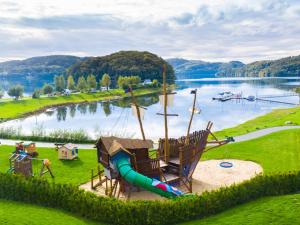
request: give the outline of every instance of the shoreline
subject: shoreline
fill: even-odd
[[[19,104],[28,103],[34,101],[38,101],[56,100],[60,100],[66,97],[70,99],[75,96],[75,99],[72,101],[59,102],[52,104],[48,104],[34,110],[22,113],[23,114],[18,114],[12,117],[1,117],[1,111],[0,114],[0,124],[9,121],[17,119],[25,118],[36,114],[44,112],[48,109],[56,107],[79,104],[80,103],[86,103],[99,102],[115,100],[120,100],[124,99],[131,98],[131,96],[124,92],[119,94],[120,89],[114,89],[117,93],[109,95],[101,95],[103,93],[110,93],[106,91],[94,93],[81,93],[77,95],[63,96],[51,97],[47,97],[39,99],[27,99],[15,101],[0,102],[0,110],[5,110],[1,108],[8,104],[14,105],[18,106]],[[135,90],[135,95],[136,97],[162,93],[161,92],[161,88],[146,88],[140,89]],[[92,97],[101,94],[93,99],[87,97]],[[84,98],[85,95],[87,98]]]

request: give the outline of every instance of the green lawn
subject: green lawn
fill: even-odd
[[[296,129],[277,132],[254,140],[243,142],[230,144],[210,151],[204,154],[202,160],[228,158],[232,158],[246,160],[251,160],[259,163],[263,168],[265,173],[282,172],[286,172],[294,170],[300,170],[300,129]],[[300,209],[300,194],[294,195],[270,198],[266,198],[237,207],[215,216],[200,220],[192,221],[186,224],[267,224],[290,224],[295,221],[300,223],[300,220],[297,216]],[[87,182],[90,178],[90,170],[97,168],[97,159],[95,150],[83,150],[79,151],[79,160],[75,161],[61,161],[57,159],[57,152],[52,148],[39,148],[40,158],[49,158],[52,162],[52,168],[56,177],[54,182],[61,183],[70,183],[78,185]],[[47,218],[53,224],[61,224],[60,218],[66,219],[67,215],[71,217],[69,224],[90,224],[86,221],[81,220],[59,211],[24,205],[28,208],[33,207],[35,212],[43,218]],[[13,205],[9,209],[11,203],[9,201],[3,209],[0,202],[0,223],[3,217],[5,222],[7,219],[7,224],[20,224],[18,218],[23,213],[27,215],[26,210],[17,208],[12,211]],[[0,146],[0,171],[6,171],[8,168],[8,161],[9,153],[15,148],[12,146]],[[35,223],[40,224],[39,216],[34,216],[25,220],[24,224]],[[2,213],[8,216],[2,217]],[[43,216],[44,211],[47,215]],[[8,219],[12,218],[12,222]]]
[[[266,128],[278,126],[283,126],[287,124],[284,124],[288,121],[292,122],[291,126],[292,125],[300,125],[300,107],[296,107],[294,108],[282,109],[278,109],[274,110],[271,112],[264,115],[248,121],[235,127],[229,128],[215,133],[218,137],[233,136],[235,136],[245,134],[254,131]]]
[[[228,158],[254,161],[262,165],[265,173],[282,172],[286,172],[294,170],[300,170],[300,129],[296,129],[277,132],[254,140],[244,142],[229,144],[219,148],[204,153],[202,160]],[[97,155],[96,150],[79,150],[79,159],[74,161],[66,161],[58,160],[57,153],[53,148],[38,148],[39,156],[41,158],[46,158],[50,159],[53,172],[55,176],[55,182],[60,183],[70,183],[78,185],[89,181],[91,173],[91,169],[97,169]],[[9,166],[9,162],[8,160],[10,153],[14,150],[14,146],[0,146],[0,171],[4,172],[8,170]],[[34,171],[36,174],[42,165],[33,161]],[[49,175],[46,175],[50,180]]]
[[[277,132],[269,135],[264,136],[260,138],[248,141],[237,143],[229,144],[213,150],[209,151],[203,155],[202,160],[215,159],[229,158],[236,159],[249,160],[254,161],[260,164],[263,168],[265,173],[282,172],[286,172],[294,170],[300,170],[300,129],[292,129],[294,130],[289,130]]]
[[[64,224],[81,225],[95,225],[100,223],[92,222],[59,210],[37,206],[16,202],[10,201],[0,200],[0,224],[19,225],[60,225]]]
[[[105,100],[111,99],[117,96],[125,97],[130,95],[124,93],[124,90],[118,89],[113,89],[113,90],[94,93],[85,93],[73,94],[69,96],[48,97],[37,99],[24,99],[16,101],[14,100],[10,101],[0,102],[0,119],[11,119],[21,117],[26,114],[34,112],[47,107],[68,103],[72,103],[87,102]],[[145,89],[139,89],[134,91],[136,96],[139,96],[158,92],[161,90],[158,88],[149,88]]]
[[[300,194],[293,194],[295,195],[290,195],[275,197],[267,197],[233,208],[226,211],[217,215],[213,216],[203,219],[197,220],[182,224],[183,225],[213,225],[217,224],[228,225],[239,224],[243,225],[250,224],[256,225],[273,224],[279,225],[286,224],[284,225],[300,224]]]
[[[88,182],[91,176],[91,169],[96,170],[98,164],[97,159],[97,155],[96,150],[79,150],[79,159],[71,161],[61,160],[58,159],[58,155],[54,148],[38,148],[39,158],[48,158],[51,162],[51,167],[55,177],[54,181],[57,183],[69,183],[77,185]],[[10,153],[14,150],[14,146],[0,146],[0,171],[5,172],[9,169],[9,159]],[[41,161],[36,161],[36,159],[33,163],[33,172],[38,173],[41,167]],[[52,180],[49,174],[45,174],[45,178]]]

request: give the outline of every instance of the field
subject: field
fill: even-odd
[[[51,167],[55,177],[54,180],[56,183],[68,183],[78,185],[89,181],[91,174],[91,169],[97,169],[97,157],[96,150],[79,150],[79,158],[73,161],[59,160],[57,152],[54,148],[38,148],[39,158],[48,158],[51,162]],[[9,159],[10,153],[14,150],[14,146],[0,146],[0,172],[6,172],[9,167]],[[36,159],[33,163],[33,172],[36,174],[40,172],[41,166],[41,161],[36,161]],[[51,181],[53,180],[47,173],[44,177]]]
[[[100,224],[94,222],[83,219],[62,211],[50,208],[41,207],[23,203],[1,200],[0,201],[0,224],[21,225],[25,225],[29,224],[34,225],[56,225],[61,224],[84,225],[93,225]]]
[[[274,110],[271,112],[264,115],[248,121],[244,123],[234,127],[226,129],[223,130],[215,133],[218,137],[233,136],[241,135],[266,128],[286,125],[286,121],[292,123],[288,125],[300,125],[300,107],[296,107],[294,108],[282,109],[278,109]]]
[[[226,225],[241,224],[246,225],[250,224],[254,225],[269,224],[286,224],[284,225],[300,224],[300,219],[299,215],[300,207],[300,194],[293,194],[295,195],[290,195],[275,197],[269,197],[260,199],[237,207],[228,210],[215,216],[212,216],[204,219],[192,221],[181,225],[212,225],[219,224]]]
[[[30,99],[28,98],[16,101],[14,100],[0,102],[0,121],[3,120],[18,118],[43,109],[58,105],[65,104],[96,101],[107,100],[112,99],[116,97],[126,97],[130,94],[125,94],[124,90],[118,89],[113,89],[113,90],[94,93],[83,93],[73,94],[68,96],[45,97],[37,99]],[[157,93],[161,90],[157,88],[148,88],[146,89],[139,89],[134,92],[136,96],[144,95],[153,93]]]
[[[299,224],[300,222],[299,212],[300,208],[300,194],[293,194],[295,195],[290,195],[275,197],[267,197],[230,209],[220,214],[203,219],[197,220],[182,224],[183,225],[202,225],[223,224],[227,225],[238,224],[251,224],[255,225],[266,224]],[[28,204],[3,200],[0,200],[0,224],[5,224],[18,225],[27,224],[38,225],[42,224],[47,225],[51,225],[62,224],[66,222],[69,224],[80,225],[93,225],[100,224],[80,218],[68,213],[55,209],[36,206]]]
[[[209,151],[203,155],[202,160],[213,159],[231,158],[233,159],[250,160],[259,163],[263,168],[265,173],[286,172],[294,170],[300,170],[300,129],[293,129],[274,133],[264,136],[260,138],[248,141],[237,143],[229,144],[214,150]]]
[[[202,160],[229,158],[255,161],[263,167],[265,174],[271,174],[281,172],[287,172],[296,170],[300,171],[300,129],[295,129],[278,132],[246,142],[234,143],[207,152],[203,155]],[[275,197],[270,197],[261,199],[233,208],[214,216],[199,220],[191,221],[185,224],[270,224],[294,224],[299,221],[298,213],[300,208],[300,194]],[[1,219],[9,224],[28,224],[29,222],[33,224],[40,224],[46,217],[45,225],[51,220],[51,224],[63,224],[67,219],[70,224],[96,224],[62,212],[62,211],[19,203],[0,201],[0,224]],[[58,160],[56,151],[52,148],[38,148],[40,158],[46,158],[50,159],[56,183],[69,183],[77,185],[87,182],[90,178],[90,171],[97,168],[96,150],[79,150],[79,159],[75,161],[62,161]],[[0,146],[0,171],[5,172],[8,168],[8,157],[15,147],[11,146]],[[24,218],[19,216],[33,210],[33,218]],[[35,173],[39,172],[40,164],[33,163]],[[45,178],[52,180],[48,174]]]
[[[244,142],[229,144],[219,148],[204,153],[202,160],[227,158],[249,160],[259,163],[263,168],[265,173],[286,172],[296,170],[300,170],[300,129],[294,129],[275,133],[253,140]],[[91,169],[97,169],[97,158],[96,150],[79,150],[79,159],[72,161],[66,161],[58,160],[56,151],[52,148],[38,148],[39,158],[45,158],[50,159],[56,183],[71,183],[77,185],[90,181]],[[8,159],[10,154],[14,149],[14,146],[0,146],[0,172],[6,172],[9,167],[9,163]],[[41,166],[40,162],[33,162],[34,172],[37,173]]]

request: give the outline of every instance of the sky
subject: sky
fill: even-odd
[[[81,56],[100,56],[123,50],[150,51],[164,58],[171,58],[175,57],[213,61],[224,61],[239,60],[247,63],[258,60],[276,59],[293,55],[300,55],[300,0],[160,0],[44,0],[0,0],[0,61],[25,58],[44,55],[63,54]]]

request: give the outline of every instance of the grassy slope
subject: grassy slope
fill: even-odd
[[[85,93],[73,94],[69,96],[46,97],[38,99],[26,99],[15,101],[14,100],[5,102],[0,102],[0,118],[5,119],[11,119],[20,117],[27,113],[30,113],[42,109],[42,108],[49,107],[61,104],[70,103],[77,103],[82,102],[106,100],[111,99],[117,96],[125,97],[130,95],[129,94],[125,94],[123,90],[119,89],[113,89],[115,90],[106,91],[95,93]],[[149,94],[159,92],[161,89],[153,88],[146,89],[139,89],[134,92],[136,96]]]
[[[232,128],[225,129],[216,133],[218,137],[233,136],[241,135],[244,134],[261,129],[278,126],[284,126],[286,121],[291,121],[293,126],[294,125],[299,125],[300,123],[300,107],[294,107],[296,108],[282,109],[276,109],[269,113],[251,120]]]
[[[34,225],[57,225],[61,224],[88,225],[95,225],[100,223],[95,223],[72,215],[55,209],[47,208],[16,202],[0,200],[0,224],[21,225],[29,224]]]
[[[202,160],[226,158],[232,158],[246,160],[251,160],[259,163],[263,168],[265,173],[280,172],[287,172],[293,170],[300,170],[300,129],[295,129],[274,133],[254,140],[238,143],[231,144],[209,151],[203,155]],[[79,151],[79,159],[75,161],[64,161],[58,160],[56,151],[52,148],[39,148],[38,151],[40,155],[39,158],[47,158],[51,160],[52,164],[52,169],[55,176],[55,182],[60,183],[70,183],[78,185],[86,182],[90,179],[91,169],[97,169],[97,159],[95,150],[83,150]],[[6,172],[10,166],[8,160],[10,153],[14,150],[14,146],[0,146],[0,171]],[[33,164],[35,173],[37,172],[41,165],[34,162]]]
[[[295,129],[274,133],[255,140],[244,142],[231,144],[208,152],[203,155],[203,160],[219,158],[232,158],[256,161],[262,165],[266,173],[279,172],[286,172],[292,170],[300,170],[300,129]],[[264,222],[277,221],[277,218],[282,218],[280,224],[287,221],[294,221],[296,215],[292,210],[296,202],[288,201],[284,196],[282,201],[279,197],[278,203],[274,202],[268,198],[250,203],[230,210],[219,215],[202,220],[196,221],[192,221],[187,224],[203,224],[214,224],[223,223],[229,221],[227,224],[233,224],[236,222],[242,224],[264,224]],[[97,164],[96,159],[96,151],[92,150],[83,150],[79,152],[80,156],[80,160],[76,161],[59,161],[57,158],[57,153],[54,149],[46,148],[39,148],[40,158],[49,158],[52,162],[53,171],[56,177],[55,181],[61,183],[69,183],[78,184],[83,183],[89,180],[90,170],[96,168]],[[8,159],[9,153],[13,150],[13,146],[0,146],[0,171],[6,171],[8,167]],[[57,223],[55,219],[61,217],[53,215],[53,224]],[[283,206],[283,201],[287,202],[282,210],[282,214],[278,214]],[[46,218],[52,218],[51,214]],[[0,203],[0,213],[2,208]],[[19,211],[16,215],[20,215]],[[62,212],[55,212],[55,214]],[[298,199],[300,200],[300,194]]]
[[[79,159],[73,161],[59,160],[57,153],[53,148],[39,148],[38,150],[39,154],[39,158],[48,158],[51,162],[51,167],[55,177],[54,181],[57,183],[69,183],[77,185],[84,183],[90,180],[91,173],[91,169],[97,169],[97,157],[96,150],[79,150]],[[14,150],[14,146],[0,146],[0,172],[6,172],[9,167],[9,159],[10,153]],[[33,172],[38,173],[41,167],[41,161],[33,161]],[[52,179],[47,173],[44,178]]]
[[[213,150],[209,151],[203,155],[202,160],[212,159],[231,158],[236,159],[249,160],[257,162],[263,167],[265,173],[280,172],[287,172],[293,170],[300,170],[300,129],[293,130],[288,130],[279,132],[264,136],[260,138],[248,141],[237,143],[229,144]]]
[[[221,224],[225,225],[240,224],[254,224],[258,225],[265,224],[300,224],[300,219],[299,215],[300,207],[300,194],[296,194],[292,195],[289,195],[277,197],[269,197],[260,199],[228,210],[215,216],[212,216],[204,219],[192,221],[184,224],[185,225],[204,225]]]

